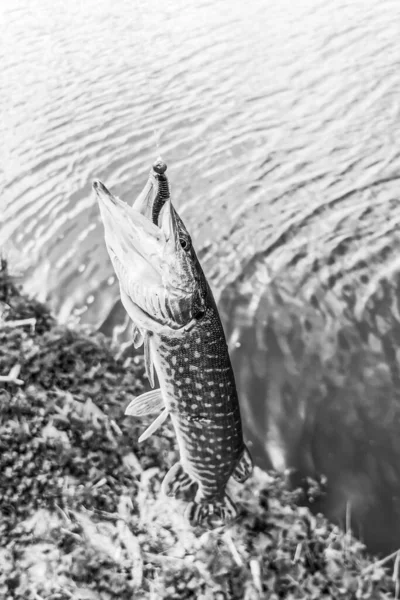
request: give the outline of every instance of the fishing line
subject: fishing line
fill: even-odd
[[[141,38],[140,49],[142,64],[144,67],[144,73],[149,101],[148,103],[151,111],[151,122],[153,133],[153,138],[156,151],[158,156],[160,152],[162,129],[156,124],[155,117],[155,113],[156,99],[162,99],[162,83],[157,85],[156,79],[154,75],[150,76],[149,71],[154,72],[153,65],[158,63],[154,50],[154,44],[149,33],[149,29],[152,25],[145,22],[144,14],[151,14],[151,22],[154,22],[154,18],[158,11],[152,11],[148,4],[145,6],[143,0],[136,0],[139,27],[138,29]],[[167,35],[170,41],[172,41],[171,35],[167,27]],[[146,66],[150,63],[150,69]],[[163,18],[161,14],[159,18]]]
[[[138,30],[141,40],[137,41],[140,48],[142,71],[144,67],[144,77],[146,82],[147,94],[149,98],[149,104],[152,116],[151,119],[153,130],[154,143],[157,149],[157,154],[159,150],[160,135],[156,130],[154,118],[154,96],[151,92],[151,84],[146,61],[150,55],[149,48],[150,48],[149,35],[145,26],[142,7],[142,0],[136,0],[136,6],[138,18],[138,23],[139,25]]]

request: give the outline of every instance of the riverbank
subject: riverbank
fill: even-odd
[[[398,563],[386,572],[383,564],[368,556],[359,541],[298,504],[299,494],[288,492],[283,477],[257,470],[245,486],[234,485],[233,495],[240,508],[239,521],[227,529],[208,532],[193,530],[182,521],[182,504],[160,496],[161,479],[178,457],[173,431],[168,423],[141,446],[136,441],[149,422],[125,417],[124,410],[131,399],[147,388],[142,356],[121,357],[106,338],[83,327],[73,329],[58,325],[46,307],[18,291],[3,262],[0,273],[0,378],[0,452],[0,597],[33,600],[185,599],[255,599],[302,598],[370,599],[395,597]]]

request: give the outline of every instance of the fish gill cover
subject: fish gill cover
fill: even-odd
[[[144,388],[145,377],[142,357],[120,357],[107,339],[84,328],[74,329],[58,325],[45,306],[20,293],[3,262],[0,277],[0,299],[2,310],[0,333],[0,474],[0,598],[28,600],[71,600],[189,599],[212,600],[235,599],[384,598],[398,596],[398,560],[386,571],[387,561],[370,558],[350,531],[345,532],[300,505],[301,495],[286,488],[284,477],[255,470],[253,477],[237,490],[240,519],[230,527],[204,533],[185,524],[171,501],[160,496],[161,479],[177,457],[173,431],[168,424],[142,445],[137,445],[139,423],[123,415],[129,400]]]

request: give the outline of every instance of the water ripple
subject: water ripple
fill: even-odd
[[[26,289],[49,302],[62,321],[71,318],[99,326],[107,333],[121,333],[127,323],[103,240],[103,231],[90,183],[94,177],[103,178],[116,194],[130,201],[140,192],[155,156],[161,153],[168,164],[173,198],[188,225],[218,299],[230,336],[249,351],[238,353],[236,368],[248,424],[254,438],[278,465],[295,458],[299,443],[303,472],[318,466],[328,469],[364,514],[356,484],[368,480],[356,469],[345,483],[324,458],[322,432],[328,437],[310,399],[334,389],[326,408],[333,422],[340,422],[335,406],[342,406],[362,445],[363,397],[380,428],[388,421],[400,375],[399,276],[400,79],[398,72],[398,41],[400,34],[400,4],[390,1],[305,0],[301,2],[250,0],[244,4],[211,1],[99,0],[61,2],[19,0],[0,9],[4,22],[0,50],[3,78],[0,131],[3,144],[0,243],[22,267]],[[251,392],[275,399],[260,406],[251,404]],[[387,513],[400,524],[394,510],[381,509],[369,521]],[[393,431],[388,436],[388,454],[397,447]],[[301,438],[308,426],[313,434]],[[351,455],[347,437],[343,445]],[[385,414],[379,415],[378,399]]]

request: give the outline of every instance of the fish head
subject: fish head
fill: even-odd
[[[170,290],[171,298],[174,293],[177,298],[181,297],[186,299],[181,303],[184,311],[191,319],[201,315],[205,310],[207,291],[207,283],[203,272],[192,244],[191,236],[169,198],[164,204],[160,212],[158,223],[165,236],[166,241],[163,260],[163,278],[165,286]]]
[[[135,201],[132,207],[115,196],[99,181],[94,181],[93,186],[96,193],[104,226],[106,246],[122,290],[134,305],[140,308],[148,318],[147,323],[162,324],[177,329],[187,324],[204,309],[206,282],[191,243],[190,237],[182,221],[172,205],[169,197],[164,201],[158,217],[158,225],[152,222],[153,209],[152,202],[157,187],[153,185]]]

